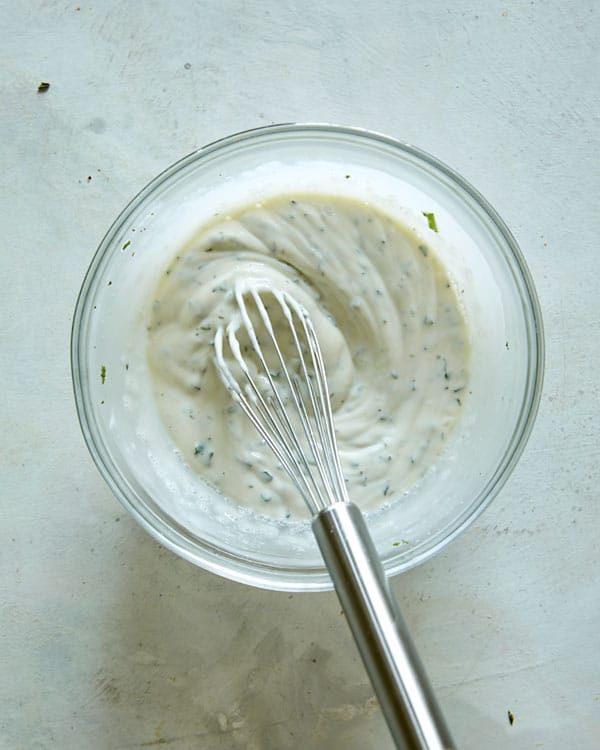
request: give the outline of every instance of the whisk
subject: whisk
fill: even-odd
[[[396,746],[399,750],[444,750],[455,747],[423,668],[396,603],[361,512],[349,499],[339,456],[323,358],[314,327],[306,309],[285,291],[271,289],[257,282],[240,282],[234,290],[236,310],[227,324],[218,328],[215,337],[215,363],[221,379],[235,401],[240,405],[291,479],[311,512],[313,531]],[[270,312],[270,304],[278,315],[279,325],[277,332]],[[282,343],[291,349],[291,355],[284,356]]]

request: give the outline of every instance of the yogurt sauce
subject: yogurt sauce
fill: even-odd
[[[432,469],[460,415],[468,392],[469,336],[458,293],[430,244],[413,229],[359,201],[316,195],[297,195],[258,204],[204,226],[170,263],[157,287],[148,320],[148,359],[155,398],[163,422],[184,462],[233,502],[278,519],[306,517],[307,512],[294,486],[222,384],[213,364],[215,331],[233,315],[232,287],[242,278],[289,291],[310,313],[323,351],[341,458],[350,498],[364,510],[372,510],[394,501]]]

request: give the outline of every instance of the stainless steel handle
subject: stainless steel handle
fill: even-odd
[[[314,533],[365,666],[398,750],[451,750],[455,747],[422,665],[397,606],[361,512],[353,503],[340,502],[330,506],[314,517],[312,524]]]

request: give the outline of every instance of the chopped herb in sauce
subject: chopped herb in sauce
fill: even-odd
[[[105,383],[106,375],[106,367],[103,365],[102,364],[100,373],[101,377],[101,383],[103,384]]]
[[[131,241],[129,240],[127,240],[122,246],[122,251],[124,251],[131,245]]]
[[[429,228],[434,231],[438,232],[437,222],[436,221],[435,214],[432,212],[422,212],[427,220]]]

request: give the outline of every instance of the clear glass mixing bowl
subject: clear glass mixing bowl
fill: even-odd
[[[71,350],[75,399],[83,434],[96,465],[120,502],[160,542],[193,563],[234,580],[268,588],[294,591],[332,588],[307,521],[274,522],[233,504],[215,502],[214,491],[193,474],[177,474],[169,437],[153,412],[150,382],[141,375],[133,386],[127,376],[131,356],[144,357],[145,327],[142,312],[166,266],[195,229],[215,213],[293,190],[327,192],[367,200],[388,212],[422,217],[423,212],[434,212],[440,231],[439,253],[461,289],[472,335],[471,391],[460,422],[441,459],[424,480],[391,505],[368,515],[368,523],[388,576],[399,573],[433,556],[472,522],[499,491],[521,455],[536,414],[543,376],[543,332],[539,305],[526,263],[512,235],[492,207],[457,173],[424,152],[385,136],[362,130],[318,124],[271,126],[229,136],[185,157],[157,177],[128,204],[102,240],[83,283],[74,315]]]

